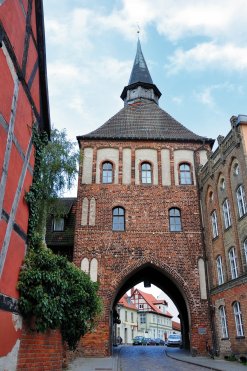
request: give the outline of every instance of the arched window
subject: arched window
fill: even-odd
[[[231,220],[230,205],[228,199],[225,199],[225,200],[222,205],[223,216],[225,229],[229,228],[231,225]]]
[[[244,249],[245,261],[247,265],[247,237],[244,242]]]
[[[152,182],[152,168],[150,163],[144,162],[141,166],[141,180],[142,184],[151,184]]]
[[[173,231],[178,232],[182,230],[181,219],[181,214],[179,209],[177,208],[173,208],[169,210],[169,219],[170,231]]]
[[[192,184],[192,177],[190,165],[186,163],[183,163],[179,165],[180,185],[188,185]]]
[[[236,163],[233,168],[233,174],[237,176],[237,174],[238,176],[240,172],[239,165],[240,164]]]
[[[220,256],[218,256],[216,260],[217,270],[218,280],[218,284],[220,285],[224,283],[224,277],[223,270],[222,257]]]
[[[233,305],[233,308],[235,321],[237,336],[244,336],[244,331],[242,317],[241,309],[240,304],[239,302],[235,302]]]
[[[217,217],[216,210],[214,210],[211,214],[212,231],[213,238],[216,238],[218,236],[218,232]]]
[[[239,217],[241,217],[246,214],[247,210],[246,200],[245,193],[244,189],[242,185],[240,185],[237,189],[236,193],[238,208],[239,213]]]
[[[225,190],[225,186],[226,188],[225,184],[225,180],[223,177],[220,182],[220,187],[222,191]]]
[[[115,231],[124,231],[125,229],[125,212],[124,208],[120,207],[116,207],[113,209],[112,216],[112,230]]]
[[[237,259],[235,251],[235,249],[233,246],[229,251],[229,259],[231,274],[232,279],[234,279],[238,277],[238,270],[237,263]]]
[[[107,184],[112,183],[113,181],[113,167],[112,163],[108,162],[104,162],[102,166],[102,183]]]
[[[220,316],[221,326],[222,338],[224,339],[228,338],[228,329],[226,315],[225,308],[224,306],[220,306],[219,308],[219,312]]]

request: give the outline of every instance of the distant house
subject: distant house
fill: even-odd
[[[60,198],[57,202],[55,207],[54,207],[47,220],[46,231],[46,244],[54,253],[59,254],[66,256],[71,262],[73,259],[74,237],[75,222],[76,202],[76,198]]]
[[[119,301],[117,305],[117,310],[121,323],[116,325],[116,335],[117,337],[121,337],[124,344],[128,344],[132,343],[132,339],[139,334],[137,334],[138,318],[137,309],[130,299],[126,293]]]
[[[180,334],[181,334],[181,324],[175,321],[172,321],[172,329],[173,333]]]
[[[172,315],[167,311],[168,303],[164,300],[158,300],[151,294],[145,293],[138,289],[132,289],[131,296],[131,300],[134,304],[137,309],[138,319],[138,330],[137,328],[138,335],[141,335],[145,337],[166,339],[172,331]]]

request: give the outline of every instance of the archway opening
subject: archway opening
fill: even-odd
[[[150,286],[151,284],[156,286],[168,296],[174,303],[179,313],[179,317],[181,325],[182,345],[185,349],[190,349],[189,330],[190,317],[188,309],[188,299],[177,281],[165,271],[150,263],[148,263],[133,271],[123,279],[119,286],[112,304],[113,321],[112,332],[112,337],[118,335],[116,331],[116,323],[118,320],[117,308],[119,308],[119,302],[128,291],[132,289],[133,294],[133,288],[140,283],[143,282],[146,287]],[[136,307],[139,314],[143,311]],[[112,338],[112,343],[115,344],[115,338]],[[130,304],[136,304],[132,299]],[[154,329],[154,333],[158,334],[158,328],[156,333]],[[140,322],[140,317],[138,321]]]

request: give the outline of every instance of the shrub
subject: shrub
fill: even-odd
[[[63,340],[67,342],[70,349],[75,349],[80,337],[92,329],[95,323],[95,319],[101,313],[101,302],[97,294],[98,284],[92,282],[88,275],[78,269],[74,264],[69,262],[65,257],[53,254],[51,250],[47,248],[41,248],[37,250],[30,249],[26,256],[23,266],[20,273],[18,287],[20,294],[19,307],[21,313],[25,319],[34,318],[35,328],[37,331],[44,332],[49,329],[61,328]]]

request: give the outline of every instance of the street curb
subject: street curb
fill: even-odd
[[[172,359],[186,363],[193,365],[195,365],[200,366],[211,370],[220,371],[224,371],[224,370],[217,368],[212,367],[200,364],[201,363],[193,362],[177,358],[168,353],[167,350],[165,350],[166,356]]]

